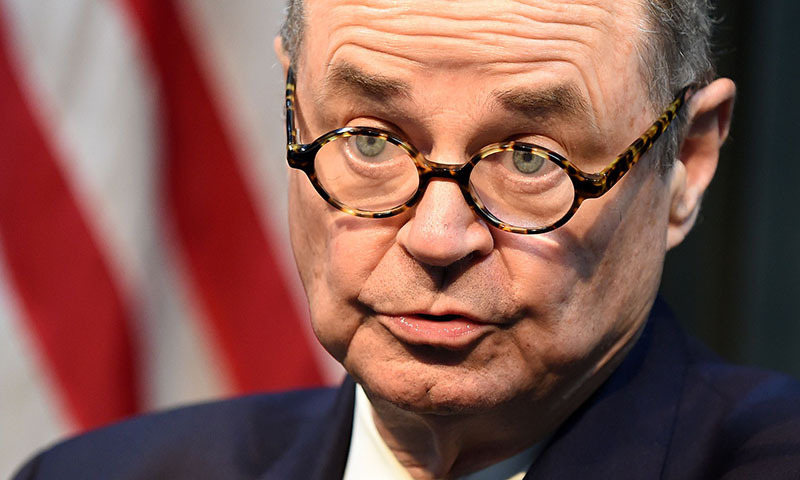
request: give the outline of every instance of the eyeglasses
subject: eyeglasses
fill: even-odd
[[[413,145],[393,134],[379,129],[366,127],[346,127],[327,132],[309,144],[300,144],[294,121],[296,92],[294,71],[290,68],[287,75],[286,96],[287,158],[289,166],[303,171],[321,197],[340,211],[359,217],[384,218],[399,214],[414,206],[422,197],[431,179],[438,178],[454,180],[458,184],[467,203],[475,213],[500,230],[521,234],[536,234],[551,231],[565,224],[576,212],[584,200],[601,196],[610,190],[654,144],[671,123],[688,98],[691,86],[683,89],[650,128],[598,174],[584,172],[559,154],[538,145],[515,141],[501,142],[485,146],[462,165],[441,164],[425,158]]]

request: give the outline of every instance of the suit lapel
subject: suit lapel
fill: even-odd
[[[292,441],[293,445],[261,478],[261,480],[281,480],[292,479],[315,480],[340,480],[343,475],[349,449],[352,426],[355,397],[354,381],[348,375],[339,389],[333,403],[326,406],[327,412],[322,416],[320,421],[303,423],[295,426],[300,430],[296,438]],[[280,435],[279,431],[274,435]]]

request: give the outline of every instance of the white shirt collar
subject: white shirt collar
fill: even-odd
[[[343,480],[383,479],[388,480],[414,480],[396,458],[377,431],[372,414],[372,408],[366,395],[360,385],[356,384],[355,408],[350,446]],[[540,442],[528,449],[512,457],[481,470],[460,478],[459,480],[521,480],[540,453],[544,442]]]

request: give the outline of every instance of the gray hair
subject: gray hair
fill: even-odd
[[[715,74],[711,54],[712,21],[710,0],[642,0],[646,14],[640,27],[645,39],[638,46],[643,84],[650,93],[650,100],[654,111],[659,111],[667,105],[682,87],[692,84],[707,84]],[[285,20],[280,31],[283,47],[294,66],[299,60],[306,22],[302,0],[288,0]],[[686,110],[685,108],[665,134],[666,138],[660,141],[653,150],[659,171],[663,172],[671,166],[678,153],[678,148],[686,132]]]
[[[288,0],[285,18],[280,30],[280,34],[282,41],[282,46],[290,60],[292,65],[296,66],[299,60],[300,51],[306,25],[306,20],[303,5],[303,0]]]
[[[694,84],[704,85],[710,82],[715,75],[711,51],[711,43],[713,26],[712,7],[709,0],[644,0],[645,16],[641,27],[645,40],[638,45],[643,83],[650,93],[650,100],[654,110],[658,111],[666,106],[683,87]],[[674,125],[665,132],[666,137],[656,144],[653,150],[659,170],[663,172],[671,167],[678,154],[678,149],[686,133],[687,125],[686,109],[673,121]]]

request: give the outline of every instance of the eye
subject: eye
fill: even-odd
[[[375,157],[381,154],[384,150],[386,146],[386,140],[382,138],[372,136],[360,135],[355,136],[355,144],[358,152],[367,157]]]
[[[524,174],[533,174],[538,172],[542,167],[545,161],[545,159],[539,154],[528,152],[515,150],[512,156],[512,160],[515,168],[520,172]]]

